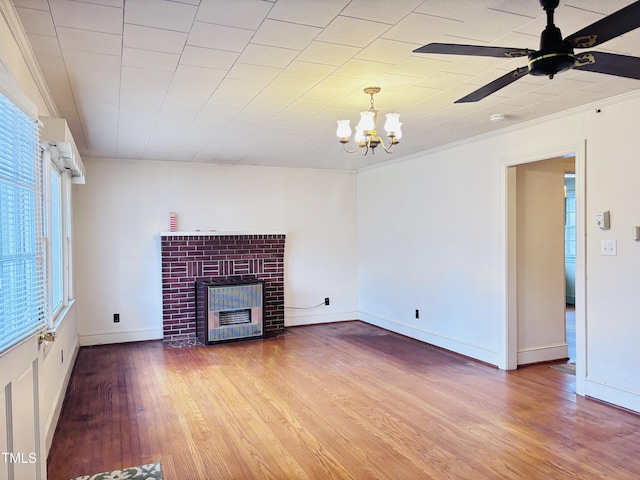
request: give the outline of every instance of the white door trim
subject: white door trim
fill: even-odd
[[[517,323],[515,297],[515,236],[513,232],[515,225],[515,211],[510,211],[509,206],[514,197],[515,169],[509,168],[519,165],[569,155],[575,156],[576,189],[576,315],[576,392],[581,395],[585,395],[585,382],[587,370],[586,359],[586,240],[585,231],[586,179],[586,141],[579,141],[541,150],[533,150],[521,156],[504,158],[500,163],[502,182],[501,210],[502,214],[502,238],[503,264],[501,269],[503,290],[501,323],[502,329],[500,343],[499,368],[507,370],[517,369]]]

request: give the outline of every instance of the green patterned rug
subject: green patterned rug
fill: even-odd
[[[162,480],[162,470],[160,462],[156,462],[151,464],[133,467],[90,475],[86,475],[73,478],[69,480]]]

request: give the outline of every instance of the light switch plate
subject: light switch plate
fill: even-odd
[[[601,256],[616,256],[617,254],[617,241],[615,240],[601,240]]]

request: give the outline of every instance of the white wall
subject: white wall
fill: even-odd
[[[304,307],[320,304],[327,296],[332,300],[330,305],[307,310],[286,309],[286,326],[357,318],[357,273],[356,172],[346,172],[258,167],[221,166],[185,163],[85,159],[88,185],[76,187],[76,208],[77,290],[80,339],[82,344],[92,344],[162,338],[161,275],[159,232],[169,231],[169,212],[176,211],[178,230],[258,231],[286,231],[285,260],[285,305]],[[113,323],[113,313],[120,313],[120,324]]]
[[[43,396],[41,416],[41,421],[44,421],[44,431],[47,453],[51,446],[55,431],[66,393],[68,381],[69,382],[79,347],[77,328],[77,310],[74,304],[68,311],[63,321],[56,330],[56,338],[54,342],[50,342],[40,348],[43,359],[41,385]]]
[[[499,364],[505,308],[504,193],[505,163],[518,158],[549,158],[564,145],[581,145],[586,139],[586,269],[589,273],[586,296],[586,325],[579,325],[578,339],[585,339],[579,350],[584,355],[584,393],[640,412],[640,378],[635,370],[640,361],[638,312],[640,308],[640,296],[636,295],[640,265],[640,242],[632,240],[631,227],[640,224],[640,199],[636,117],[640,107],[640,99],[635,95],[602,104],[600,114],[593,108],[557,117],[418,156],[404,161],[362,171],[359,175],[359,255],[360,303],[362,319],[490,363]],[[611,210],[612,229],[600,232],[595,225],[595,214],[601,210]],[[600,242],[603,238],[618,240],[618,256],[600,257]],[[414,310],[420,308],[420,319],[415,319]]]
[[[359,274],[361,318],[375,324],[494,364],[498,363],[500,321],[500,271],[496,268],[501,262],[500,212],[495,206],[500,204],[500,178],[495,162],[489,163],[478,158],[473,148],[466,147],[363,171],[359,175]],[[420,319],[414,318],[418,308]]]
[[[640,350],[638,343],[640,336],[640,297],[637,293],[640,279],[640,242],[633,240],[632,227],[640,224],[640,190],[637,185],[640,174],[637,137],[637,113],[640,108],[640,98],[626,103],[615,104],[603,109],[589,124],[591,128],[587,137],[587,266],[588,277],[587,290],[587,394],[617,403],[619,397],[626,399],[630,408],[640,412],[640,377],[637,372],[637,366],[640,362]],[[611,229],[606,232],[595,227],[596,212],[611,210]],[[617,240],[617,256],[600,256],[600,246],[603,239]]]

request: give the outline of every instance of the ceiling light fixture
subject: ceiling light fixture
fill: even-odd
[[[337,120],[338,126],[336,133],[346,152],[353,153],[360,150],[363,156],[371,150],[372,156],[375,152],[375,148],[379,145],[388,153],[393,153],[396,145],[402,136],[401,127],[402,123],[399,120],[399,114],[395,113],[386,114],[386,120],[384,128],[390,141],[387,147],[382,138],[378,136],[375,127],[378,111],[375,109],[373,96],[381,91],[381,87],[368,87],[364,89],[364,93],[370,95],[370,109],[360,113],[360,120],[356,128],[354,139],[357,143],[356,147],[350,151],[347,147],[352,131],[350,125],[350,120]]]

